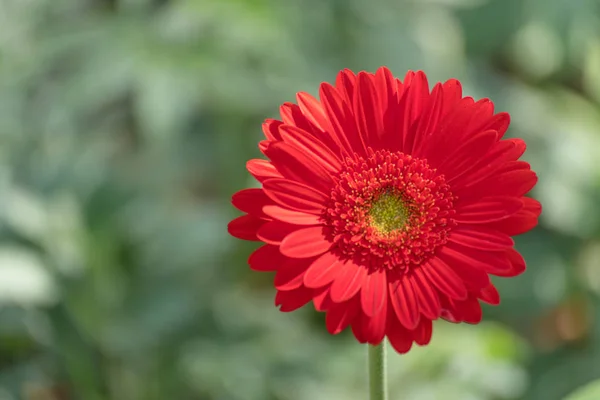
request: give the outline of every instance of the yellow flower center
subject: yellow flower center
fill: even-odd
[[[380,234],[388,234],[405,227],[409,217],[409,212],[404,201],[400,195],[389,191],[383,193],[376,198],[369,211],[370,223]]]

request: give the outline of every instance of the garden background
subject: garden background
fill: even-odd
[[[366,398],[365,351],[348,332],[332,338],[325,331],[323,317],[308,306],[298,312],[283,315],[273,305],[272,275],[249,272],[245,258],[256,245],[228,237],[225,224],[238,213],[228,204],[232,192],[252,184],[244,168],[247,158],[257,157],[262,119],[277,116],[278,104],[293,100],[297,90],[315,94],[320,81],[333,81],[340,68],[372,71],[384,64],[402,78],[408,69],[425,69],[431,82],[459,77],[467,95],[492,98],[498,111],[509,111],[513,119],[509,135],[527,140],[526,157],[541,178],[533,194],[545,207],[538,228],[516,240],[528,263],[528,271],[517,279],[496,280],[503,299],[500,307],[484,307],[484,323],[478,326],[437,323],[431,345],[414,349],[406,356],[389,353],[391,400],[558,400],[600,375],[600,3],[591,0],[0,0],[0,400],[356,400]]]

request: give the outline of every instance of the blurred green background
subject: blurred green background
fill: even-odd
[[[260,124],[265,117],[275,117],[280,103],[293,100],[296,91],[316,92],[320,81],[333,81],[339,69],[370,70],[386,64],[400,78],[409,69],[425,69],[431,81],[461,78],[466,95],[492,98],[499,110],[512,113],[511,136],[524,137],[530,146],[525,157],[541,177],[534,193],[545,207],[538,229],[516,240],[530,267],[523,276],[496,281],[503,297],[502,306],[485,308],[485,322],[478,326],[437,324],[431,346],[413,349],[407,356],[389,355],[392,400],[556,400],[600,377],[600,163],[600,2],[589,0],[0,0],[0,400],[339,400],[366,399],[365,351],[348,332],[333,338],[326,333],[322,316],[309,307],[287,315],[274,308],[270,274],[250,273],[245,260],[256,245],[228,238],[225,224],[238,213],[228,203],[232,193],[252,183],[244,167],[246,159],[259,156]],[[592,386],[570,399],[599,400],[600,394]]]

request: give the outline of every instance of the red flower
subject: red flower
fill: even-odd
[[[493,105],[487,98],[476,102],[471,97],[463,97],[460,83],[453,79],[436,85],[430,93],[424,72],[409,72],[401,82],[383,67],[374,74],[344,70],[337,77],[335,85],[321,84],[318,100],[303,92],[297,95],[298,104],[286,103],[280,107],[281,120],[268,120],[262,125],[266,139],[258,146],[270,161],[255,159],[247,162],[248,171],[262,184],[262,188],[245,189],[232,196],[233,205],[247,214],[230,222],[229,233],[238,238],[266,243],[249,257],[250,268],[257,271],[276,271],[274,282],[277,293],[275,302],[283,312],[295,310],[312,300],[317,310],[326,312],[326,328],[335,335],[349,326],[360,343],[379,344],[386,335],[397,352],[406,353],[414,342],[423,346],[431,340],[432,321],[441,318],[453,322],[479,323],[483,315],[479,301],[498,305],[499,295],[488,275],[513,277],[525,271],[525,261],[515,249],[512,237],[534,228],[542,208],[538,201],[524,196],[538,181],[529,164],[518,160],[527,147],[521,139],[501,139],[509,126],[508,113],[494,114]]]

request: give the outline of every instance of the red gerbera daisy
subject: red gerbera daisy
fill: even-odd
[[[499,295],[488,275],[513,277],[525,271],[525,261],[515,249],[512,237],[535,227],[542,207],[538,201],[524,196],[538,181],[529,164],[518,160],[527,147],[521,139],[501,139],[509,126],[508,113],[494,114],[493,102],[463,97],[460,83],[453,79],[437,84],[431,92],[424,72],[409,72],[401,82],[383,66],[375,74],[345,70],[338,74],[335,85],[321,84],[318,100],[305,93],[297,94],[297,104],[285,103],[280,108],[281,120],[268,120],[262,125],[266,139],[258,146],[269,160],[251,159],[246,166],[263,187],[242,190],[232,197],[233,205],[247,214],[230,222],[229,233],[241,239],[265,242],[249,259],[250,268],[259,271],[275,271],[276,304],[283,311],[293,311],[312,300],[316,310],[326,312],[326,327],[334,335],[349,326],[360,343],[379,344],[386,336],[397,352],[406,353],[414,342],[423,346],[431,340],[432,321],[441,318],[453,322],[478,323],[483,315],[479,301],[498,305]]]

